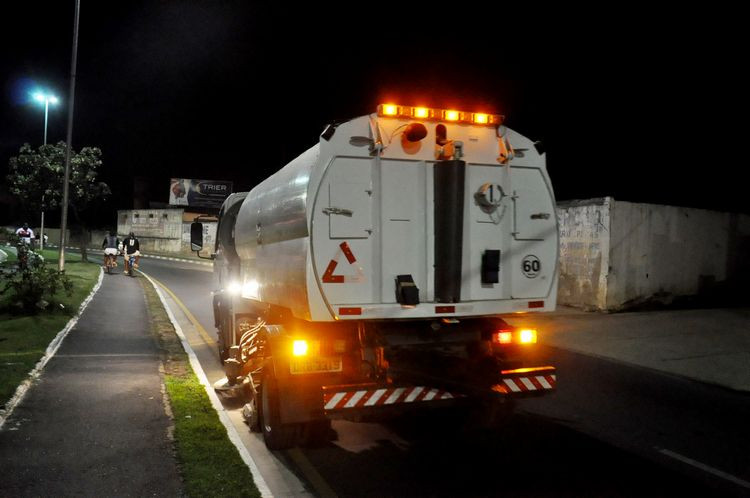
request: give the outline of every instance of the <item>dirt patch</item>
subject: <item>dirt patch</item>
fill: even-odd
[[[152,332],[159,345],[165,374],[181,377],[190,374],[189,364],[187,356],[168,316],[164,309],[160,299],[153,287],[146,279],[140,279],[144,292]]]

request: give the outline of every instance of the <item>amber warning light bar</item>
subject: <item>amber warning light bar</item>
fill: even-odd
[[[503,115],[443,109],[438,109],[423,107],[405,106],[393,104],[380,104],[377,109],[378,116],[383,117],[410,118],[437,121],[441,121],[490,126],[497,126],[503,123]]]

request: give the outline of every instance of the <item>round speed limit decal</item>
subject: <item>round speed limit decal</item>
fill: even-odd
[[[533,255],[528,255],[523,258],[522,264],[522,271],[524,275],[528,278],[534,278],[538,276],[540,272],[541,268],[541,264],[540,259]]]

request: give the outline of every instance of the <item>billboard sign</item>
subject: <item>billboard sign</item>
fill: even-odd
[[[224,200],[232,193],[233,185],[232,181],[222,181],[172,178],[170,187],[169,202],[170,205],[194,207],[220,208]]]

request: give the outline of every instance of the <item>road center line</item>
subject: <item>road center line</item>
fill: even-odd
[[[677,453],[666,449],[658,449],[659,452],[665,455],[689,465],[726,480],[750,490],[750,482],[744,480],[732,475]]]

